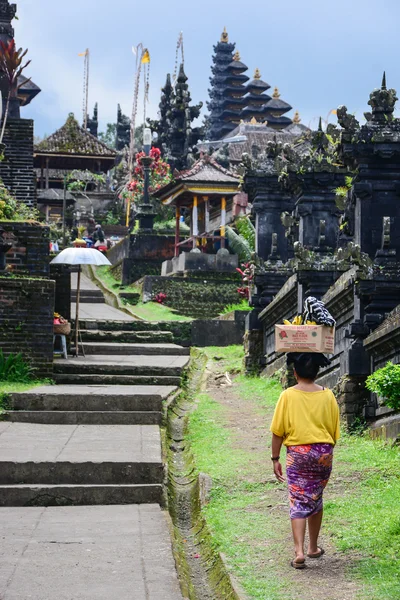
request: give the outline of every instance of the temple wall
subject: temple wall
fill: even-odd
[[[34,127],[33,120],[21,119],[8,119],[3,142],[6,146],[4,160],[0,162],[0,176],[7,188],[16,199],[31,206],[36,205],[36,181],[34,171],[33,151],[34,135]]]
[[[51,377],[53,369],[53,321],[55,286],[54,281],[43,279],[19,278],[0,277],[0,346],[6,355],[21,352],[25,360],[35,369],[34,377]]]
[[[28,274],[34,277],[49,277],[49,227],[33,222],[22,222],[0,221],[0,227],[6,232],[4,236],[6,240],[13,244],[12,248],[6,253],[6,261],[14,274]]]

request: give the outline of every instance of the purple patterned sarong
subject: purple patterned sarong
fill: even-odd
[[[323,506],[323,501],[322,496],[329,479],[332,470],[333,446],[327,443],[318,443],[309,445],[289,446],[287,449],[287,457],[286,466],[290,503],[290,518],[294,519],[307,518],[321,511]]]

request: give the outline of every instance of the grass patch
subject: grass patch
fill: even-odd
[[[146,303],[140,302],[134,306],[130,307],[131,313],[149,321],[192,321],[193,319],[187,316],[181,315],[167,306],[154,302],[148,302]]]
[[[360,555],[356,565],[352,569],[352,575],[363,582],[366,589],[366,597],[373,599],[397,600],[400,596],[400,511],[398,501],[400,494],[400,475],[399,471],[400,453],[398,447],[392,447],[386,443],[369,439],[366,435],[360,436],[349,435],[345,433],[335,450],[335,477],[346,479],[346,489],[332,500],[325,502],[326,519],[324,526],[330,533],[337,549],[345,553],[356,553]]]
[[[266,538],[274,543],[274,552],[279,552],[280,538],[273,519],[271,520],[268,510],[259,510],[263,506],[266,490],[273,485],[254,479],[258,476],[254,453],[234,447],[235,435],[226,425],[226,410],[209,395],[203,393],[199,398],[199,405],[196,411],[190,418],[189,436],[198,469],[212,477],[213,483],[209,502],[204,508],[204,513],[213,535],[217,548],[227,556],[235,575],[239,577],[244,588],[251,598],[259,600],[280,600],[287,597],[287,584],[276,577],[276,572],[264,563],[264,555],[260,551],[260,545],[264,546]]]
[[[179,314],[174,310],[167,306],[154,302],[148,302],[146,303],[140,302],[135,305],[132,305],[121,297],[121,301],[125,306],[133,315],[149,321],[192,321],[192,318]],[[117,294],[128,291],[140,293],[140,289],[134,284],[127,286],[122,286],[119,280],[116,279],[111,271],[109,266],[102,266],[96,268],[96,274],[105,286]]]
[[[216,365],[216,371],[219,372],[239,373],[242,371],[244,355],[244,348],[240,345],[225,346],[227,347],[210,346],[202,349],[206,354],[208,358],[213,360]]]

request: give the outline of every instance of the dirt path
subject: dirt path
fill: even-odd
[[[232,376],[232,386],[220,374],[221,366],[210,361],[207,385],[207,393],[223,408],[224,426],[230,430],[234,447],[242,451],[253,453],[252,469],[240,476],[248,483],[262,482],[267,484],[257,505],[252,504],[249,510],[256,512],[268,512],[273,521],[272,526],[277,539],[252,540],[252,544],[257,545],[256,562],[252,567],[259,576],[264,569],[272,569],[286,591],[281,597],[290,600],[352,600],[359,597],[360,588],[348,575],[348,568],[358,559],[336,552],[328,536],[322,532],[321,543],[327,554],[319,560],[308,560],[307,567],[304,571],[295,571],[289,567],[289,563],[293,555],[293,546],[291,534],[286,486],[275,483],[270,460],[270,441],[269,424],[274,410],[263,407],[251,398],[244,399],[239,394],[239,385]],[[346,482],[341,479],[336,482],[333,474],[325,495],[325,501],[332,500],[343,491]]]

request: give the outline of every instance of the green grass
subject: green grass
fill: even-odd
[[[204,513],[212,531],[217,548],[227,556],[235,576],[239,577],[242,585],[251,598],[259,600],[280,600],[287,597],[287,584],[277,578],[274,569],[262,567],[264,556],[260,549],[267,539],[274,544],[275,552],[279,551],[279,533],[267,509],[261,510],[266,492],[273,484],[262,482],[263,477],[258,478],[256,457],[254,451],[245,451],[234,446],[235,437],[233,432],[226,427],[226,410],[205,393],[199,397],[199,407],[190,419],[190,431],[189,436],[198,469],[210,475],[213,481],[210,502],[204,507]]]
[[[211,346],[202,349],[206,354],[208,358],[213,360],[217,365],[217,371],[222,372],[237,373],[241,372],[243,365],[244,351],[243,346],[235,345],[225,347]]]
[[[153,302],[144,303],[140,301],[137,305],[132,305],[122,299],[121,300],[132,314],[133,315],[149,321],[189,321],[193,320],[192,318],[179,314],[168,306]],[[129,286],[122,286],[119,280],[114,277],[108,266],[97,267],[96,274],[101,281],[111,290],[115,293],[130,291],[140,293],[140,289],[133,284]]]
[[[369,439],[366,435],[358,436],[344,434],[335,451],[335,475],[346,480],[344,493],[325,503],[325,527],[330,533],[338,550],[347,553],[359,553],[359,559],[352,570],[352,575],[362,581],[366,587],[366,596],[370,599],[398,600],[400,596],[400,510],[399,506],[400,490],[400,452],[398,447],[392,447],[386,443]]]
[[[132,313],[133,314],[149,321],[192,321],[192,318],[178,314],[167,306],[154,302],[142,303],[144,302],[140,302],[133,306],[129,307]]]
[[[190,417],[189,438],[199,471],[209,474],[213,481],[209,502],[203,509],[218,549],[226,555],[230,566],[250,598],[256,600],[283,600],[291,597],[290,592],[297,598],[308,596],[304,588],[294,588],[293,574],[287,571],[289,527],[286,505],[275,511],[275,505],[286,501],[285,489],[273,482],[268,461],[269,434],[263,452],[243,443],[241,428],[232,424],[229,406],[223,405],[208,394],[200,394],[197,409]],[[324,535],[340,555],[348,556],[345,577],[358,582],[362,592],[354,592],[354,598],[373,600],[398,600],[400,596],[400,449],[372,439],[364,435],[350,435],[344,432],[335,451],[335,464],[332,480],[326,492],[325,503]],[[231,390],[243,403],[243,418],[252,418],[258,414],[258,428],[263,422],[267,431],[281,388],[277,380],[238,375]],[[219,372],[238,368],[243,354],[239,347],[217,348],[205,348],[208,358],[215,360],[214,371]]]

